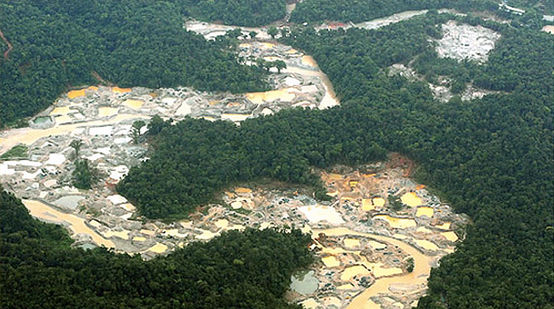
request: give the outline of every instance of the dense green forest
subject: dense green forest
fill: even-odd
[[[43,223],[31,218],[23,204],[12,195],[2,190],[0,194],[0,279],[0,308],[261,308],[300,308],[285,302],[283,295],[290,285],[290,278],[293,272],[312,263],[313,258],[306,245],[312,240],[295,229],[290,233],[267,229],[263,231],[248,229],[244,232],[229,231],[207,243],[194,243],[167,256],[144,262],[140,257],[114,253],[102,248],[87,250],[70,248],[71,240],[62,227]]]
[[[202,20],[213,22],[221,22],[228,25],[249,26],[257,26],[266,25],[274,21],[284,18],[286,12],[285,9],[286,4],[284,0],[243,0],[239,1],[223,0],[174,0],[186,15]]]
[[[419,57],[429,57],[424,62],[428,74],[445,74],[432,65],[436,60],[428,37],[440,35],[439,24],[456,17],[432,13],[373,31],[358,29],[316,32],[309,28],[297,28],[281,40],[313,55],[332,81],[341,100],[341,106],[328,110],[287,110],[271,116],[247,120],[239,127],[224,123],[189,119],[176,124],[156,120],[149,127],[156,140],[151,159],[139,167],[133,168],[117,189],[134,202],[142,213],[151,217],[173,216],[186,213],[192,206],[210,199],[216,191],[233,182],[249,180],[262,176],[319,186],[310,168],[343,163],[353,165],[383,158],[386,150],[404,153],[419,162],[418,179],[436,189],[456,210],[470,215],[474,223],[468,227],[467,238],[454,253],[441,261],[441,267],[433,270],[429,283],[429,295],[420,301],[420,308],[526,308],[549,307],[554,299],[552,269],[554,248],[553,213],[554,175],[552,110],[554,106],[554,78],[550,69],[554,66],[554,36],[529,28],[481,22],[501,32],[502,37],[485,65],[469,64],[466,80],[489,89],[498,89],[504,92],[468,102],[455,97],[447,103],[436,102],[425,82],[411,82],[397,75],[389,76],[386,68],[395,63],[407,63]],[[455,77],[458,65],[452,65],[453,72],[445,72]],[[475,23],[475,18],[467,17],[459,20]]]
[[[101,83],[100,79],[122,86],[168,87],[189,86],[204,90],[241,92],[266,89],[265,77],[267,73],[258,68],[239,65],[233,47],[236,42],[231,39],[221,39],[214,42],[206,42],[203,37],[183,30],[183,16],[175,1],[155,1],[137,0],[120,2],[113,0],[84,2],[80,1],[22,0],[20,2],[0,2],[0,29],[13,46],[8,58],[0,61],[0,128],[23,117],[30,116],[51,104],[62,92],[73,86]]]
[[[432,9],[451,8],[464,11],[473,10],[496,10],[498,6],[498,2],[491,0],[467,0],[463,1],[453,0],[359,0],[345,1],[323,0],[306,0],[297,4],[296,9],[292,12],[291,21],[299,23],[306,22],[316,22],[328,20],[333,21],[349,21],[357,23],[398,13],[409,10]]]

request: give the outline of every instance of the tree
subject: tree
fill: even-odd
[[[409,257],[406,261],[407,264],[406,269],[407,271],[411,273],[413,271],[414,267],[414,261],[413,257]]]
[[[93,172],[91,169],[89,161],[86,159],[81,160],[77,160],[75,163],[75,169],[73,173],[73,184],[76,188],[83,189],[90,189],[93,182],[94,177]]]
[[[286,69],[287,67],[286,63],[284,61],[280,60],[277,60],[273,63],[276,68],[277,68],[279,74],[280,73],[282,69]]]
[[[70,144],[70,148],[71,147],[74,149],[75,153],[75,158],[77,161],[79,157],[79,153],[81,148],[83,144],[83,142],[79,139],[75,139],[77,140],[73,140]]]
[[[275,38],[275,37],[279,32],[279,31],[276,27],[272,26],[267,30],[267,32],[274,40]]]
[[[229,30],[225,33],[225,36],[235,39],[242,35],[242,31],[239,28],[235,28],[237,29]]]
[[[402,209],[403,207],[403,205],[399,198],[396,196],[391,194],[391,195],[388,196],[388,199],[390,207],[391,208],[395,211],[398,211]]]
[[[131,130],[131,136],[133,140],[133,143],[138,144],[141,136],[141,130],[146,124],[145,122],[141,120],[136,120],[138,121],[133,122]]]
[[[156,115],[151,118],[151,119],[147,127],[148,129],[147,134],[150,135],[156,135],[161,132],[161,131],[166,124],[166,123],[160,116]]]
[[[257,36],[257,32],[255,31],[250,31],[249,34],[250,38],[253,39]]]
[[[269,70],[268,61],[267,61],[262,58],[257,58],[256,61],[256,66],[262,70],[270,71]]]

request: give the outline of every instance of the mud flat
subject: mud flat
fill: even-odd
[[[22,201],[32,216],[45,222],[58,224],[69,227],[69,228],[76,236],[80,235],[88,235],[96,245],[109,248],[113,248],[114,244],[97,233],[85,224],[86,220],[71,214],[61,212],[42,202],[34,200],[24,200]]]

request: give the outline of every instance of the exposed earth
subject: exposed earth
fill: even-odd
[[[193,241],[207,241],[227,230],[254,228],[299,228],[312,235],[311,248],[318,259],[310,268],[294,276],[287,298],[308,308],[410,308],[425,291],[431,268],[438,265],[440,258],[454,250],[456,242],[464,237],[465,216],[456,214],[423,186],[410,179],[413,162],[393,153],[389,161],[356,168],[341,167],[319,172],[332,198],[331,202],[318,202],[304,189],[276,183],[248,184],[221,192],[221,204],[204,206],[186,220],[170,223],[138,217],[134,206],[114,191],[115,184],[123,178],[130,168],[147,159],[147,143],[134,144],[130,138],[132,122],[157,115],[178,120],[188,117],[231,121],[238,125],[247,118],[271,114],[285,108],[300,107],[325,109],[339,104],[329,80],[312,57],[272,39],[263,28],[241,28],[244,33],[257,32],[255,39],[242,39],[238,52],[244,59],[262,58],[267,61],[283,60],[288,67],[280,71],[271,69],[270,82],[274,89],[266,92],[239,94],[200,92],[190,88],[156,89],[95,86],[73,90],[59,98],[52,106],[32,119],[29,128],[7,130],[0,133],[0,155],[18,144],[27,147],[27,156],[0,161],[0,175],[3,187],[21,197],[33,216],[45,221],[66,225],[76,241],[73,245],[85,248],[104,246],[119,252],[139,254],[146,259],[168,253]],[[444,37],[436,44],[439,55],[459,60],[469,58],[483,63],[499,37],[492,30],[449,22],[443,26]],[[101,180],[92,190],[79,190],[71,186],[74,150],[69,145],[75,139],[83,141],[81,156],[89,159],[100,172]],[[211,39],[235,27],[188,21],[184,27]],[[372,29],[425,13],[425,11],[398,13],[390,17],[350,26]],[[421,78],[408,67],[395,64],[390,74],[403,74],[412,78]],[[326,29],[334,25],[321,25]]]

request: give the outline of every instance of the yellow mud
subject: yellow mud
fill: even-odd
[[[363,266],[359,265],[355,265],[357,266],[346,267],[340,277],[341,281],[349,281],[353,277],[359,275],[365,276],[370,274],[370,271]]]
[[[454,242],[458,240],[458,236],[454,232],[450,231],[448,232],[442,232],[441,235],[445,237],[448,240],[452,242]]]
[[[69,123],[73,120],[72,119],[69,115],[60,115],[55,117],[55,123],[59,125],[60,124],[64,124]]]
[[[98,110],[98,116],[101,117],[108,117],[116,114],[118,110],[118,109],[111,107],[99,107]]]
[[[68,94],[67,94],[69,99],[72,99],[80,97],[85,96],[85,89],[80,89],[82,90],[73,90],[68,92]]]
[[[373,198],[373,205],[377,207],[381,207],[382,208],[385,204],[385,199],[380,197],[376,197],[378,198]]]
[[[69,113],[70,111],[69,106],[65,106],[61,107],[57,107],[52,110],[49,115],[52,116],[61,115],[65,115]]]
[[[318,307],[319,305],[319,303],[312,298],[309,298],[299,303],[305,308],[308,309],[314,309]]]
[[[425,206],[423,207],[418,207],[416,213],[416,215],[417,217],[426,216],[430,218],[432,218],[434,211],[432,207],[429,207]]]
[[[112,91],[114,92],[121,93],[126,93],[131,92],[131,88],[126,88],[112,87]]]
[[[275,44],[271,43],[269,43],[265,42],[261,44],[263,47],[263,49],[270,49],[275,47]]]
[[[330,255],[332,256],[323,257],[322,260],[326,267],[330,268],[339,266],[340,265],[340,261],[334,256]]]
[[[130,239],[129,238],[129,231],[108,231],[104,233],[104,236],[107,238],[116,237],[126,240]]]
[[[389,223],[390,226],[394,228],[398,228],[402,229],[414,227],[417,225],[414,219],[400,218],[392,217],[388,215],[377,215],[373,217],[375,219],[379,219],[384,220]]]
[[[234,189],[235,193],[244,194],[248,193],[252,193],[252,190],[249,188],[242,187],[238,187]]]
[[[409,192],[402,195],[401,199],[402,203],[403,203],[409,206],[414,207],[418,206],[422,204],[421,198],[419,198],[415,192]]]
[[[296,95],[293,91],[293,88],[285,88],[283,89],[274,90],[263,92],[259,92],[247,93],[246,96],[247,99],[256,104],[261,104],[274,101],[278,99],[285,102],[290,102],[294,99]]]
[[[394,267],[390,268],[388,268],[384,267],[384,264],[380,263],[369,263],[368,267],[369,266],[373,274],[376,278],[391,276],[398,275],[403,273],[402,269]]]
[[[437,245],[427,240],[423,240],[417,239],[415,241],[417,245],[427,250],[434,251],[438,250],[439,249]]]
[[[145,101],[139,100],[130,99],[123,102],[124,105],[132,109],[138,110],[139,109],[143,106],[144,102]]]
[[[360,246],[360,241],[357,239],[348,238],[344,240],[344,243],[345,247],[350,248],[356,248]]]
[[[156,244],[147,250],[148,251],[149,251],[160,254],[165,252],[168,248],[167,246],[161,243],[156,243]]]
[[[221,229],[222,228],[226,228],[228,226],[229,222],[229,221],[225,219],[221,219],[219,220],[218,220],[214,223],[216,227]]]
[[[365,211],[369,211],[374,209],[375,208],[373,204],[371,199],[362,199],[362,210]]]

